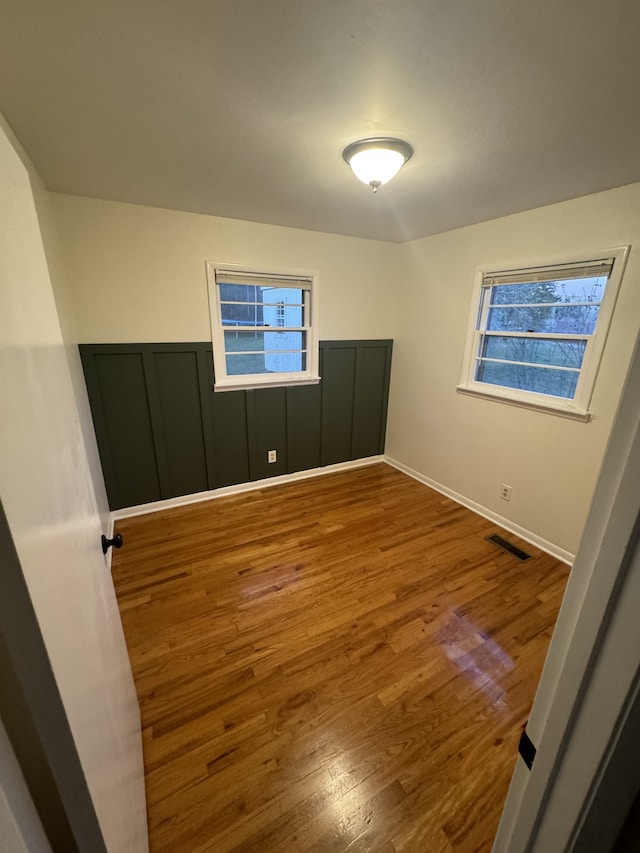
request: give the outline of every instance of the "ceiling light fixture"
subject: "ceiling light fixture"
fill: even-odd
[[[379,186],[388,182],[396,175],[404,164],[410,159],[414,152],[410,144],[400,139],[380,137],[361,140],[352,143],[343,150],[343,158],[351,167],[357,178],[373,188],[373,193],[377,192]]]

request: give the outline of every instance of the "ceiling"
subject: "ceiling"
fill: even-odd
[[[50,190],[384,240],[403,241],[640,180],[640,2],[634,0],[276,0],[4,0],[0,6],[0,108]],[[340,154],[349,142],[369,135],[398,135],[413,144],[416,154],[396,178],[375,195],[352,175]]]

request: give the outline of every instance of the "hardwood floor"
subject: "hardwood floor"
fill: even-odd
[[[509,534],[504,535],[534,556],[524,564],[484,540],[498,527],[386,465],[381,464],[120,521],[125,547],[114,555],[113,572],[142,713],[151,853],[215,851],[308,851],[471,853],[490,851],[517,752],[517,742],[529,711],[568,574],[568,567]]]

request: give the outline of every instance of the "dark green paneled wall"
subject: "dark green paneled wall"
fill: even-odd
[[[287,455],[290,473],[322,466],[321,441],[322,383],[318,384],[287,388]]]
[[[84,364],[88,388],[92,386],[87,368],[92,367],[96,380],[93,384],[100,396],[96,399],[90,398],[105,480],[109,485],[110,504],[113,499],[120,507],[161,499],[161,489],[152,427],[143,353],[122,351],[109,353],[97,352],[91,364]]]
[[[249,456],[251,479],[260,479],[288,473],[287,457],[286,396],[287,388],[274,388],[272,389],[257,389],[246,393],[247,399],[247,420],[249,440]],[[268,451],[274,449],[277,453],[277,462],[268,464]]]
[[[145,354],[148,393],[151,405],[154,440],[163,474],[161,480],[167,484],[171,496],[194,493],[208,489],[204,432],[202,428],[202,411],[198,378],[196,352],[160,352]]]
[[[322,400],[322,429],[321,452],[324,465],[346,461],[352,458],[353,415],[355,391],[355,375],[357,355],[357,348],[344,341],[344,345],[335,345],[324,349],[322,355],[322,373],[323,377]]]
[[[320,383],[316,385],[214,393],[211,343],[149,344],[86,344],[80,350],[111,509],[115,509],[383,453],[384,445],[392,344],[389,340],[320,342]],[[277,450],[277,462],[267,463],[267,451]]]
[[[379,454],[378,448],[384,443],[389,386],[378,381],[378,377],[385,375],[387,363],[387,353],[383,347],[364,347],[357,355],[354,383],[353,418],[351,453],[356,458]]]

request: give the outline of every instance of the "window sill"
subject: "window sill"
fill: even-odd
[[[264,388],[294,387],[308,385],[314,385],[320,382],[321,377],[315,376],[301,379],[276,379],[264,381],[245,381],[218,383],[214,383],[213,388],[214,392],[222,392],[244,390],[252,390]]]
[[[456,387],[457,392],[463,394],[544,413],[579,421],[587,424],[593,417],[592,413],[584,410],[558,404],[522,399],[505,395],[488,390],[473,388],[468,386],[460,385]]]

